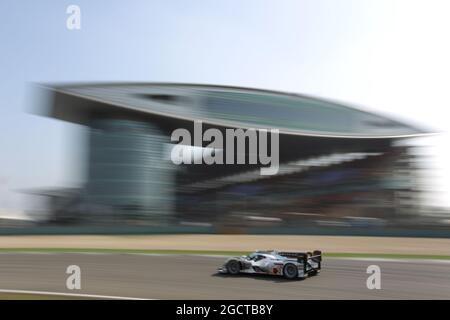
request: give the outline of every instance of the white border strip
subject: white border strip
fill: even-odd
[[[103,295],[85,294],[68,293],[58,292],[38,291],[22,290],[18,290],[0,289],[0,293],[7,293],[26,294],[41,295],[64,296],[71,297],[94,298],[100,299],[123,300],[156,300],[154,299],[150,299],[130,297],[114,296]]]
[[[73,255],[71,254],[80,255],[91,255],[95,256],[108,255],[131,255],[144,256],[167,257],[194,257],[217,258],[225,258],[232,257],[232,255],[217,254],[187,253],[155,253],[125,252],[97,252],[69,251],[65,252],[37,251],[9,251],[1,252],[0,250],[0,255],[20,255],[24,254],[29,255]],[[405,258],[385,257],[387,258],[373,256],[375,257],[366,256],[368,257],[338,256],[326,256],[325,254],[324,259],[329,260],[343,260],[366,261],[394,262],[417,263],[450,264],[450,259],[420,258]],[[146,300],[154,300],[152,299],[143,299]]]
[[[364,261],[392,262],[407,263],[419,263],[440,264],[450,264],[450,260],[436,259],[428,259],[406,258],[391,258],[363,257],[327,257],[329,258],[324,257],[328,260],[330,259],[343,260]]]

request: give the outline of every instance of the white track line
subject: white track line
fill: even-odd
[[[227,258],[231,255],[215,254],[205,254],[175,253],[145,253],[123,252],[85,252],[81,251],[79,252],[75,251],[65,252],[52,252],[16,251],[18,252],[11,251],[6,252],[0,252],[0,255],[32,254],[41,255],[69,255],[73,254],[82,255],[131,255],[145,256],[168,257],[194,257],[217,258]],[[446,264],[450,264],[450,260],[427,258],[422,259],[414,258],[392,258],[370,257],[330,257],[324,256],[324,260],[343,260],[366,261],[391,262],[416,263]]]
[[[153,300],[155,299],[150,299],[130,297],[114,296],[103,295],[85,294],[68,293],[58,292],[37,291],[23,290],[18,290],[0,289],[0,293],[12,293],[23,294],[46,295],[60,296],[77,297],[92,298],[103,299],[126,300]]]
[[[344,260],[363,261],[386,262],[412,263],[419,263],[442,264],[450,264],[450,260],[436,259],[425,259],[403,258],[388,258],[366,257],[328,257],[330,258],[324,257],[324,261],[325,259],[336,260]]]

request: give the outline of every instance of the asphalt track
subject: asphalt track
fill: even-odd
[[[89,254],[1,253],[0,258],[0,290],[19,290],[68,293],[158,299],[450,299],[450,261],[390,260],[374,259],[376,260],[324,258],[324,266],[321,274],[304,280],[288,281],[278,277],[266,276],[225,276],[216,274],[216,269],[223,261],[224,257],[177,255],[104,254]],[[66,268],[70,265],[78,265],[81,269],[81,290],[67,290],[66,285]],[[381,269],[381,290],[370,290],[366,288],[367,266],[377,264]]]

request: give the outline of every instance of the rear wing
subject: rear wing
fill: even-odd
[[[278,254],[285,257],[290,258],[297,259],[298,263],[304,264],[303,265],[304,270],[306,274],[308,263],[311,270],[319,270],[321,269],[322,257],[322,252],[318,250],[316,250],[311,253],[312,252],[279,252]],[[311,262],[315,262],[315,266],[311,265],[310,261]]]

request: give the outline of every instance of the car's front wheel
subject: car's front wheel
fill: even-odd
[[[231,260],[226,264],[226,268],[229,274],[235,275],[240,273],[240,265],[239,261],[235,260]]]
[[[298,274],[298,270],[297,266],[291,263],[287,263],[283,268],[283,276],[287,279],[293,279],[297,278]]]

